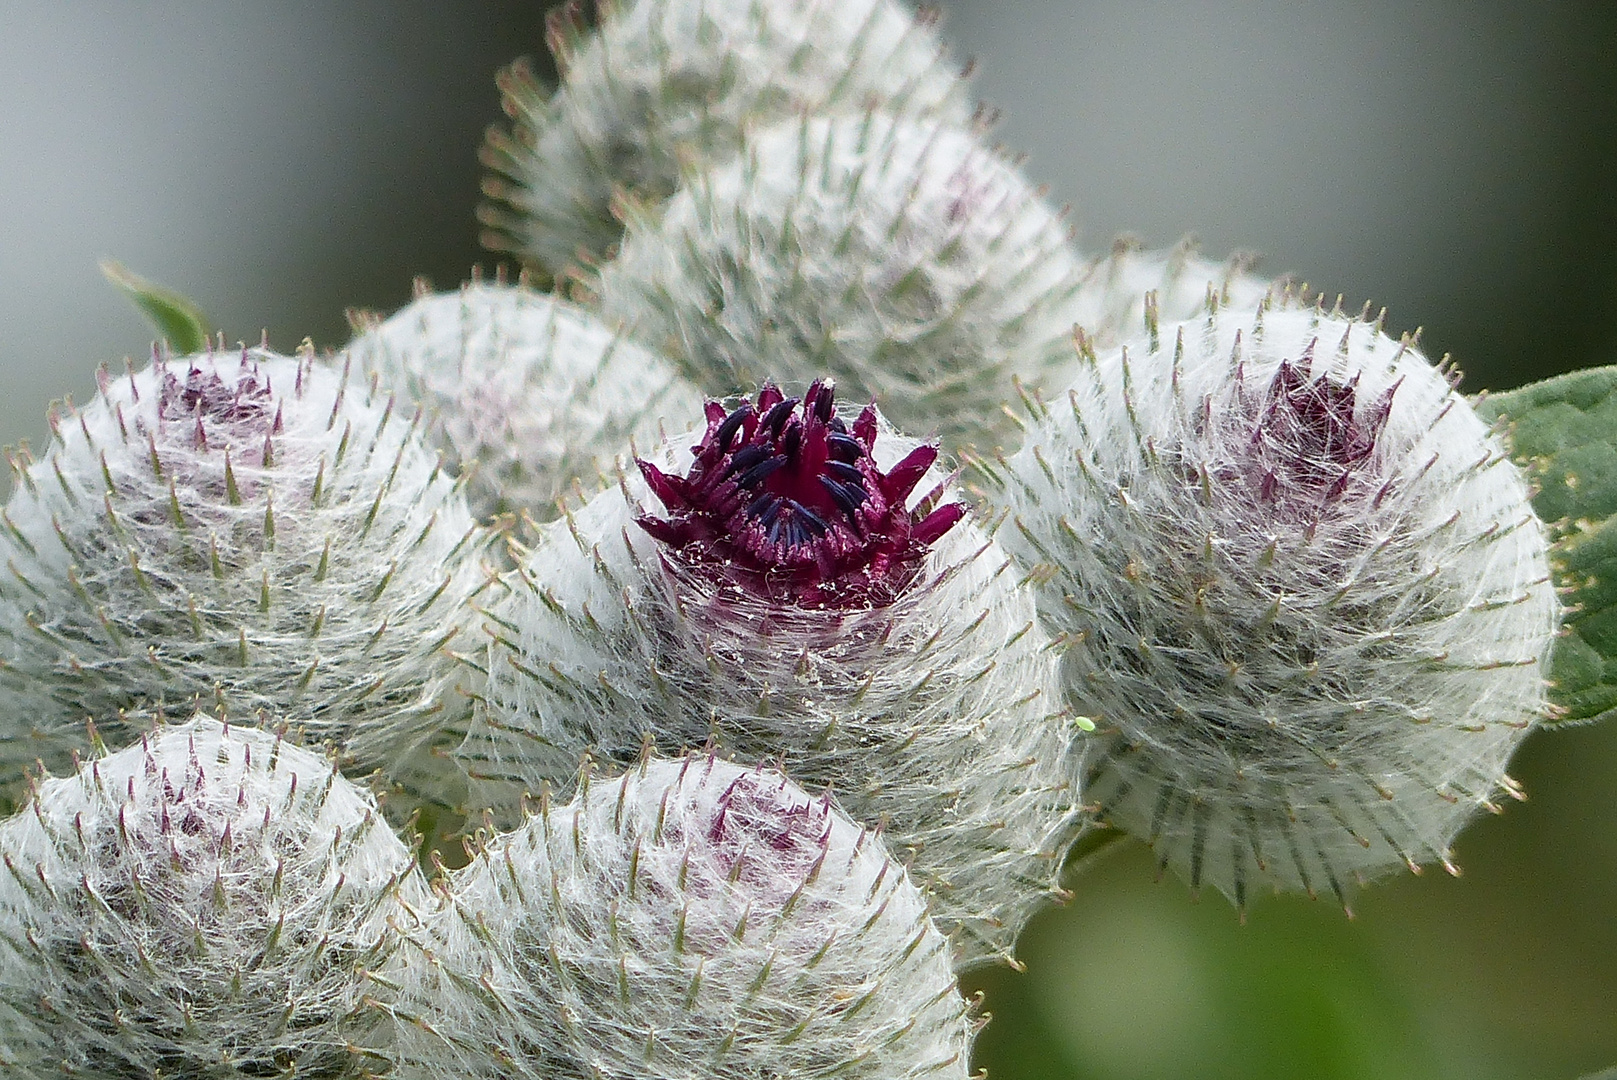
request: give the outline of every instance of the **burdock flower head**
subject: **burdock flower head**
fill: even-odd
[[[378,373],[383,383],[422,403],[432,419],[427,432],[450,466],[468,474],[464,486],[475,513],[522,512],[542,521],[555,517],[558,500],[579,486],[593,493],[612,470],[613,458],[633,443],[654,444],[663,415],[682,419],[701,404],[700,394],[670,363],[631,342],[586,311],[554,297],[518,286],[472,283],[455,292],[423,295],[385,321],[358,320],[360,332],[345,350],[361,369]]]
[[[963,517],[964,505],[927,498],[913,511],[906,501],[937,458],[937,447],[920,444],[889,470],[881,470],[871,457],[878,432],[877,411],[868,405],[850,425],[835,413],[833,384],[828,380],[812,383],[801,399],[787,397],[775,386],[764,386],[753,402],[745,402],[728,412],[716,401],[707,405],[708,426],[686,477],[668,475],[646,460],[636,462],[670,517],[640,516],[637,523],[683,561],[705,563],[716,576],[731,580],[748,593],[799,606],[845,608],[888,605],[915,576],[929,547]]]
[[[926,900],[875,834],[857,826],[826,796],[807,793],[776,771],[745,768],[705,755],[635,764],[620,779],[585,782],[571,804],[540,809],[514,832],[493,838],[469,865],[449,878],[445,908],[428,919],[414,949],[404,948],[385,980],[398,983],[402,1075],[452,1080],[467,1076],[540,1075],[565,1080],[669,1080],[697,1075],[727,1080],[774,1076],[895,1080],[966,1077],[973,1024],[955,984],[946,941],[928,918]]]
[[[736,154],[702,166],[657,213],[632,216],[621,250],[594,282],[602,311],[680,362],[703,391],[719,396],[774,380],[799,385],[829,373],[846,393],[872,400],[904,431],[941,433],[948,450],[966,442],[992,447],[1013,433],[1000,404],[1016,396],[1015,381],[1041,387],[1070,376],[1075,294],[1084,273],[1063,217],[1013,163],[969,128],[872,112],[864,115],[811,116],[750,130]]]
[[[936,902],[936,916],[964,962],[1008,956],[1018,928],[1055,891],[1058,853],[1077,800],[1067,778],[1079,751],[1055,688],[1056,662],[1009,560],[951,497],[948,480],[927,476],[938,451],[894,434],[872,408],[839,413],[829,381],[817,381],[795,396],[768,385],[751,400],[708,405],[706,429],[691,435],[686,452],[667,447],[641,461],[641,472],[546,530],[488,609],[493,645],[478,717],[460,753],[489,803],[511,807],[521,789],[570,784],[584,753],[625,764],[636,759],[647,739],[666,753],[707,744],[745,763],[777,759],[799,783],[834,790],[857,821],[878,824]]]
[[[388,921],[427,897],[411,851],[387,828],[370,795],[339,775],[329,761],[264,732],[201,720],[157,730],[122,752],[83,764],[74,777],[45,780],[26,807],[0,827],[0,1061],[23,1078],[78,1076],[99,1080],[144,1076],[359,1076],[365,1063],[353,1050],[375,1023],[363,1004],[364,970],[382,965],[394,945]]]
[[[1144,341],[1091,362],[1065,398],[1052,404],[1009,463],[984,465],[987,493],[1012,515],[1000,536],[1029,569],[1047,625],[1059,635],[1067,700],[1109,736],[1089,763],[1084,796],[1106,819],[1155,845],[1162,865],[1244,903],[1253,888],[1333,890],[1345,903],[1352,884],[1400,864],[1451,863],[1450,842],[1473,813],[1518,790],[1503,770],[1510,753],[1546,710],[1544,664],[1559,614],[1546,563],[1546,540],[1521,476],[1477,415],[1410,343],[1390,340],[1376,324],[1283,300],[1250,316],[1223,312],[1161,331],[1149,317]]]
[[[586,30],[576,3],[560,8],[550,21],[549,43],[562,78],[554,94],[520,61],[500,76],[504,107],[514,123],[511,131],[490,130],[482,159],[495,173],[484,185],[493,202],[482,208],[488,246],[508,250],[546,274],[602,259],[623,228],[613,205],[617,197],[653,206],[672,193],[691,161],[721,160],[732,153],[746,128],[812,112],[859,112],[872,107],[897,114],[940,117],[961,126],[970,122],[975,106],[969,87],[941,44],[932,18],[919,18],[898,0],[623,0],[600,4],[596,27]]]
[[[205,709],[250,722],[260,710],[341,747],[364,767],[382,765],[401,777],[451,720],[453,663],[443,652],[466,618],[464,601],[485,583],[477,532],[463,496],[422,440],[417,416],[310,356],[284,357],[257,348],[172,359],[159,355],[148,368],[117,377],[103,371],[100,392],[89,405],[51,418],[56,438],[40,460],[13,460],[16,489],[0,517],[0,556],[9,566],[0,590],[0,782],[11,783],[38,757],[51,769],[65,768],[90,718],[113,749],[129,744],[157,718]]]

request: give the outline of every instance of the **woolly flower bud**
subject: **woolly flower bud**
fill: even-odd
[[[812,797],[775,771],[745,769],[706,755],[680,761],[648,760],[613,781],[587,782],[569,806],[542,809],[513,833],[497,837],[449,882],[449,903],[424,926],[424,959],[402,949],[392,977],[403,989],[396,1011],[416,1022],[399,1024],[405,1077],[544,1076],[564,1080],[655,1080],[702,1076],[716,1079],[966,1077],[973,1026],[952,975],[946,942],[928,919],[925,900],[874,834],[859,829],[826,796]]]
[[[585,752],[632,762],[648,739],[667,752],[712,741],[721,753],[748,762],[779,758],[788,774],[812,788],[830,787],[861,822],[885,824],[887,838],[935,900],[938,924],[953,937],[962,963],[1007,956],[1020,926],[1052,894],[1075,793],[1065,783],[1068,734],[1061,717],[1054,656],[1035,624],[1033,602],[1003,553],[940,492],[913,497],[937,452],[881,432],[873,407],[846,421],[834,411],[830,386],[816,382],[799,402],[770,387],[728,413],[714,403],[694,454],[668,454],[618,491],[605,491],[568,520],[551,525],[488,611],[495,639],[482,707],[460,755],[490,803],[514,803],[499,782],[568,784]]]
[[[655,221],[633,222],[618,258],[601,269],[599,286],[602,310],[685,362],[705,391],[721,395],[774,378],[802,384],[826,370],[856,399],[873,397],[904,430],[940,431],[951,445],[965,438],[991,444],[1006,433],[1001,403],[1014,395],[1013,377],[1037,386],[1071,368],[1071,298],[1083,272],[1061,218],[1012,166],[965,129],[867,115],[837,119],[813,118],[776,125],[747,139],[738,157],[695,174]]]
[[[1145,320],[1147,300],[1153,305],[1151,317],[1164,324],[1197,318],[1217,309],[1228,309],[1240,316],[1251,315],[1278,285],[1250,274],[1251,257],[1236,255],[1219,264],[1198,255],[1195,240],[1188,238],[1169,248],[1148,251],[1132,240],[1120,237],[1106,254],[1090,261],[1070,309],[1073,322],[1084,330],[1089,346],[1100,351],[1113,349],[1133,335]]]
[[[348,1044],[371,1023],[361,1011],[362,970],[383,963],[394,945],[385,920],[403,902],[422,904],[426,894],[411,852],[381,821],[371,796],[337,774],[328,761],[268,734],[201,719],[156,731],[118,754],[84,764],[72,778],[45,780],[28,807],[0,826],[0,1061],[28,1078],[167,1076],[359,1075],[361,1065]]]
[[[659,415],[685,416],[700,408],[700,395],[666,361],[624,339],[588,313],[555,298],[523,288],[473,284],[455,293],[424,295],[387,320],[371,324],[348,346],[347,355],[427,406],[435,414],[434,437],[452,466],[473,470],[467,482],[468,496],[479,515],[522,510],[544,520],[555,516],[554,504],[577,483],[599,488],[598,478],[632,441],[655,442]]]
[[[872,107],[966,125],[974,112],[968,86],[947,57],[929,18],[918,20],[903,4],[888,0],[627,0],[604,8],[597,30],[586,32],[567,8],[552,18],[549,40],[564,81],[552,97],[521,62],[500,75],[505,108],[515,131],[490,130],[482,158],[497,175],[485,182],[485,192],[497,202],[482,208],[488,246],[511,251],[550,274],[579,261],[599,261],[622,231],[614,209],[615,191],[649,207],[669,196],[690,160],[721,160],[733,152],[745,128],[811,112],[857,112]]]
[[[986,467],[1015,523],[1002,532],[1006,545],[1033,568],[1041,615],[1064,643],[1063,679],[1071,706],[1115,734],[1091,762],[1083,792],[1114,824],[1155,844],[1161,861],[1195,885],[1212,884],[1242,906],[1252,885],[1344,894],[1351,880],[1437,859],[1451,866],[1449,844],[1470,815],[1516,785],[1502,771],[1511,751],[1545,710],[1544,661],[1557,625],[1557,602],[1548,578],[1545,539],[1521,476],[1479,418],[1410,344],[1391,341],[1374,325],[1282,301],[1249,317],[1219,313],[1172,329],[1088,367],[1004,468]]]
[[[219,706],[245,718],[261,709],[342,746],[362,763],[401,769],[444,720],[443,695],[454,666],[442,649],[458,631],[466,600],[484,581],[466,502],[392,401],[347,384],[346,376],[312,360],[245,351],[164,361],[116,380],[102,371],[100,394],[88,407],[51,420],[57,437],[41,461],[14,461],[16,489],[3,514],[0,551],[10,570],[0,582],[0,711],[5,726],[0,761],[8,780],[37,756],[58,770],[66,764],[89,716],[113,747],[126,745],[164,711]]]

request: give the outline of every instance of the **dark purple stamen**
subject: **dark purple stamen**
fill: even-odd
[[[860,470],[850,464],[835,460],[829,460],[826,464],[827,471],[842,480],[848,483],[862,488],[864,483],[864,477]]]
[[[736,481],[738,485],[744,488],[750,488],[755,486],[760,482],[788,463],[788,458],[784,455],[776,455],[752,467],[742,474]]]
[[[763,416],[761,423],[763,427],[767,428],[777,437],[780,433],[781,427],[799,403],[799,399],[792,398],[780,401],[768,410]]]
[[[749,446],[739,451],[731,457],[730,462],[723,475],[727,478],[739,471],[748,470],[771,456],[770,448],[766,446]]]
[[[863,452],[858,441],[844,434],[832,432],[827,439],[829,451],[832,457],[841,462],[856,462]]]
[[[721,452],[728,450],[730,444],[746,419],[752,415],[752,410],[750,406],[743,406],[730,413],[718,427],[715,433],[715,442]]]
[[[707,406],[708,427],[687,477],[668,476],[647,462],[638,462],[650,488],[669,513],[666,519],[643,515],[638,523],[689,565],[709,568],[716,576],[770,600],[808,607],[851,607],[888,604],[915,575],[928,548],[964,515],[960,504],[907,510],[908,497],[938,456],[935,446],[919,446],[887,474],[876,468],[871,452],[878,431],[875,409],[867,406],[850,427],[835,414],[833,386],[826,381],[814,383],[799,401],[766,384],[754,401],[727,412],[715,402]]]

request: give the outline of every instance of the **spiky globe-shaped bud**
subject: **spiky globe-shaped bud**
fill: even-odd
[[[1161,864],[1244,903],[1253,887],[1337,892],[1397,865],[1450,860],[1450,842],[1474,812],[1516,788],[1503,771],[1509,755],[1545,709],[1544,663],[1559,613],[1546,565],[1546,540],[1519,472],[1470,407],[1409,343],[1390,340],[1375,323],[1282,301],[1253,315],[1219,314],[1171,328],[1090,365],[1008,464],[984,467],[990,493],[1013,517],[1000,534],[1037,582],[1040,614],[1064,644],[1063,680],[1070,704],[1112,736],[1090,763],[1084,798],[1115,824],[1155,845]]]
[[[601,307],[652,345],[680,358],[706,392],[725,395],[772,378],[800,384],[827,372],[855,399],[872,398],[903,430],[942,434],[950,447],[964,440],[993,446],[1006,432],[1002,402],[1014,396],[1013,378],[1037,386],[1071,370],[1072,298],[1084,269],[1068,241],[1068,227],[1016,168],[967,129],[868,116],[802,119],[761,130],[745,140],[738,156],[694,173],[658,217],[633,222],[618,258],[602,268],[598,284]]]
[[[700,1075],[713,1080],[966,1077],[973,1024],[954,983],[946,941],[929,920],[925,900],[875,834],[856,826],[826,795],[810,795],[775,771],[746,769],[710,756],[635,764],[620,779],[586,782],[569,806],[542,806],[521,828],[493,840],[449,882],[448,903],[424,923],[419,956],[406,946],[387,979],[400,985],[401,1076],[433,1078],[545,1076],[561,1080],[673,1080]]]
[[[474,511],[482,516],[504,511],[526,512],[540,521],[554,518],[556,502],[578,483],[593,492],[616,455],[627,451],[632,441],[649,445],[656,441],[660,416],[683,417],[700,407],[700,394],[668,362],[620,336],[588,312],[553,297],[520,287],[474,284],[453,293],[423,295],[390,318],[367,325],[345,351],[362,369],[378,372],[384,385],[398,388],[426,406],[433,415],[431,434],[451,466],[472,472],[465,486]]]
[[[1253,257],[1237,254],[1219,264],[1200,255],[1193,237],[1165,249],[1145,249],[1129,238],[1118,238],[1107,254],[1090,260],[1070,308],[1073,323],[1082,329],[1090,347],[1098,351],[1110,351],[1136,334],[1146,318],[1146,303],[1152,304],[1152,315],[1161,325],[1199,318],[1211,311],[1227,309],[1237,317],[1251,316],[1272,291],[1277,296],[1286,285],[1258,277],[1251,272]]]
[[[482,160],[495,174],[484,185],[493,201],[481,210],[490,247],[509,250],[549,275],[602,258],[622,232],[613,201],[621,195],[648,207],[668,197],[691,160],[722,160],[733,152],[745,128],[812,112],[857,112],[873,107],[897,114],[931,116],[964,126],[975,110],[969,87],[947,55],[929,18],[918,18],[902,3],[886,0],[627,0],[604,6],[597,28],[586,32],[572,8],[553,15],[548,39],[563,79],[553,96],[521,61],[500,76],[505,110],[514,122],[514,131],[490,130]]]
[[[82,741],[87,717],[114,749],[128,744],[157,717],[223,708],[231,718],[251,720],[259,710],[340,746],[362,765],[406,771],[446,718],[446,692],[456,672],[444,650],[465,619],[465,600],[485,583],[475,527],[463,498],[421,439],[417,419],[307,355],[295,358],[245,350],[165,360],[122,378],[102,373],[100,394],[86,407],[52,419],[56,439],[41,460],[14,460],[16,489],[0,518],[0,553],[9,568],[0,583],[0,763],[8,784],[37,757],[59,771]]]
[[[480,711],[460,755],[490,803],[511,805],[520,789],[569,784],[585,752],[624,764],[635,759],[647,739],[667,753],[708,743],[744,763],[779,759],[790,776],[815,789],[830,787],[857,820],[877,825],[935,900],[935,915],[964,962],[1008,956],[1020,925],[1054,892],[1059,854],[1077,797],[1065,781],[1079,748],[1060,707],[1055,657],[1036,625],[1032,600],[1001,550],[945,496],[922,481],[937,451],[886,432],[873,410],[838,416],[829,384],[816,383],[798,400],[770,387],[730,411],[713,405],[692,453],[665,452],[637,476],[547,530],[488,610],[494,641]]]
[[[0,825],[0,1059],[14,1076],[125,1080],[130,1077],[357,1077],[365,1064],[349,1043],[368,1040],[375,1015],[362,1007],[363,970],[384,964],[397,940],[386,924],[403,903],[422,904],[427,893],[411,852],[382,822],[371,796],[338,774],[330,762],[267,733],[200,719],[151,733],[135,746],[81,766],[76,776],[44,780],[28,807]]]

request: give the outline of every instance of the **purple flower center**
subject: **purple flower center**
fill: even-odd
[[[244,356],[239,377],[234,386],[226,382],[215,369],[189,365],[183,380],[172,372],[164,373],[159,393],[158,415],[165,422],[194,421],[193,444],[199,449],[206,449],[210,440],[228,445],[247,445],[281,431],[282,421],[278,404],[267,379]]]
[[[890,603],[915,575],[928,548],[963,516],[965,507],[955,502],[936,507],[932,496],[910,511],[904,502],[937,457],[937,447],[923,444],[885,473],[871,459],[878,426],[874,406],[867,406],[850,427],[835,413],[833,384],[825,379],[812,384],[802,399],[786,398],[776,386],[765,385],[754,400],[727,413],[717,401],[706,405],[708,425],[688,476],[669,476],[645,461],[636,462],[669,516],[666,520],[642,514],[637,523],[688,564],[701,567],[761,598],[813,608],[877,606]]]
[[[1296,361],[1283,360],[1262,396],[1242,411],[1253,419],[1247,436],[1246,473],[1261,503],[1318,511],[1341,497],[1372,456],[1377,441],[1390,414],[1396,383],[1365,409],[1359,410],[1358,374],[1342,384],[1312,373],[1312,347]]]
[[[718,798],[716,811],[706,831],[719,868],[733,880],[741,880],[756,889],[795,887],[827,850],[833,827],[830,797],[811,798],[796,790],[779,773],[752,771],[734,780]]]

